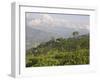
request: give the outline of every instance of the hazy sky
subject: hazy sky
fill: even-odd
[[[68,14],[55,14],[41,13],[36,13],[32,12],[34,13],[26,13],[26,26],[29,27],[35,28],[39,29],[43,27],[44,28],[56,28],[60,26],[61,27],[69,28],[82,29],[88,29],[89,31],[89,16],[87,15],[76,15],[72,14],[74,15]]]

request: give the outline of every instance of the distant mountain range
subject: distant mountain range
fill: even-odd
[[[56,38],[54,39],[62,37],[65,38],[72,37],[72,33],[75,31],[78,31],[79,33],[79,35],[87,34],[90,32],[86,29],[78,29],[78,30],[70,28],[61,27],[47,28],[48,29],[41,27],[38,28],[26,27],[26,49],[30,49],[30,48],[38,46],[41,42],[46,42],[52,39],[52,38]]]

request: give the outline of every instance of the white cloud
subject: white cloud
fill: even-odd
[[[58,26],[67,27],[65,28],[70,28],[83,29],[88,29],[89,31],[89,24],[85,23],[81,23],[77,22],[78,23],[65,19],[60,18],[62,19],[58,18],[56,18],[51,16],[48,14],[40,14],[40,17],[33,19],[30,21],[28,23],[29,26],[37,28],[36,27],[38,28],[42,26],[47,27],[47,28],[50,27],[56,27],[57,28]],[[29,15],[28,14],[28,16],[29,16]]]
[[[33,27],[38,26],[41,24],[41,20],[39,19],[34,19],[36,20],[32,20],[28,23],[30,24],[28,25],[35,26]]]
[[[47,14],[42,14],[40,20],[41,18],[42,26],[43,24],[46,25],[51,25],[51,28],[53,26],[54,22],[54,18]]]

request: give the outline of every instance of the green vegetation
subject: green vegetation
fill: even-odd
[[[43,43],[42,43],[35,48],[32,48],[26,51],[26,67],[32,67],[47,66],[52,66],[67,65],[72,65],[85,64],[89,64],[89,37],[88,33],[87,35],[79,35],[79,33],[77,32],[73,32],[73,37],[71,38],[60,38],[54,39],[53,37],[50,41]]]

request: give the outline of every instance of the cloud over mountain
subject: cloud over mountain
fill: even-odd
[[[62,37],[63,38],[67,38],[72,37],[72,33],[75,31],[78,31],[80,35],[87,34],[89,33],[89,16],[77,15],[69,15],[65,14],[67,15],[55,14],[48,14],[32,13],[27,13],[26,16],[26,48],[28,49],[32,47],[36,46],[42,42],[45,42],[53,38],[58,38]]]
[[[89,31],[89,20],[87,23],[84,19],[83,22],[81,18],[80,20],[78,19],[77,21],[77,18],[72,20],[73,19],[67,19],[67,18],[65,15],[66,18],[60,18],[52,16],[52,14],[40,14],[36,15],[33,15],[35,16],[31,15],[29,16],[31,17],[27,16],[27,26],[40,29],[41,27],[46,26],[43,28],[47,28],[51,27],[49,28],[56,27],[56,28],[60,26],[67,28],[81,29],[88,29]],[[37,16],[39,17],[36,17]]]

